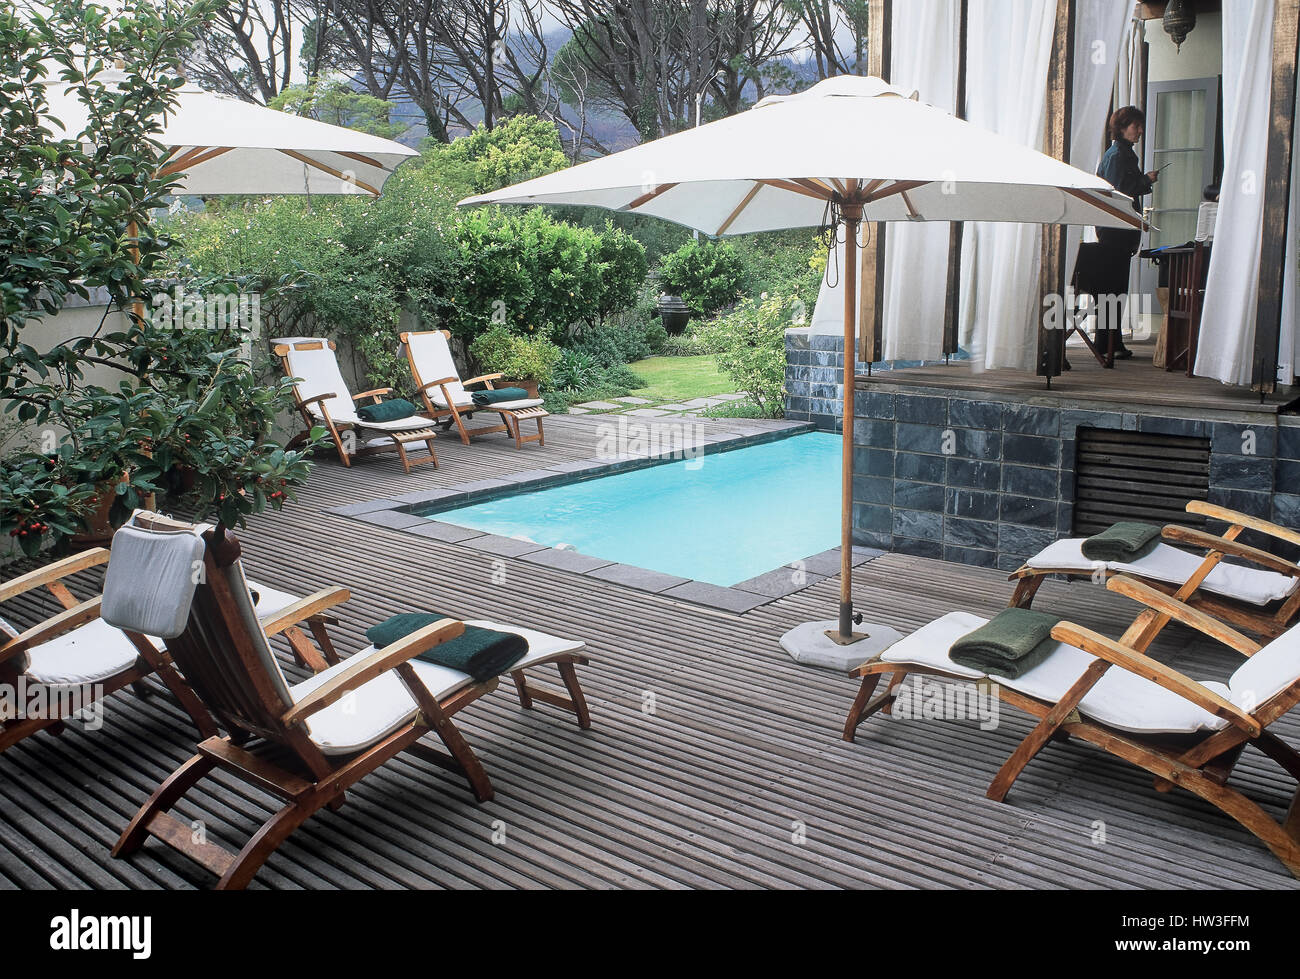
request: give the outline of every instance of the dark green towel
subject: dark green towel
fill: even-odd
[[[1091,561],[1132,561],[1148,555],[1160,540],[1162,530],[1160,526],[1142,522],[1125,521],[1116,523],[1105,531],[1088,538],[1082,544],[1083,555]]]
[[[472,393],[472,399],[477,406],[484,406],[504,402],[527,399],[529,395],[525,389],[514,387],[508,387],[494,390],[476,391]]]
[[[416,405],[404,399],[392,399],[376,404],[364,405],[357,407],[357,414],[363,421],[374,422],[388,422],[408,418],[416,414],[418,410]]]
[[[1031,609],[1009,608],[1000,612],[985,625],[965,635],[951,646],[949,656],[954,663],[987,673],[1014,679],[1021,676],[1044,660],[1055,645],[1049,634],[1060,619]]]
[[[467,625],[461,636],[438,645],[420,654],[417,658],[466,673],[481,682],[505,672],[528,653],[528,643],[522,636]],[[440,619],[452,617],[433,613],[400,613],[366,630],[366,638],[377,648],[383,648]]]

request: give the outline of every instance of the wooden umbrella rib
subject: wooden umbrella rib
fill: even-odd
[[[752,201],[764,184],[755,182],[738,205],[718,228],[714,235],[716,237],[723,235]]]
[[[810,189],[791,180],[773,178],[758,180],[759,184],[770,186],[785,190],[823,201],[828,200],[828,195]]]
[[[203,146],[193,147],[183,154],[167,162],[159,171],[158,176],[168,176],[180,172],[230,150],[230,147],[221,147],[215,148]]]
[[[924,180],[916,180],[914,181],[899,181],[879,191],[869,194],[865,203],[874,203],[892,196],[898,195],[925,185],[931,182]]]
[[[392,173],[391,168],[385,166],[377,160],[367,155],[351,151],[336,151],[339,155],[376,168],[386,173]]]
[[[1063,188],[1067,194],[1085,202],[1115,217],[1122,219],[1135,228],[1142,229],[1142,220],[1138,214],[1126,212],[1092,196],[1086,192],[1072,188]]]
[[[900,195],[906,207],[909,217],[910,218],[915,219],[920,217],[919,213],[914,206],[907,192],[903,191]]]
[[[620,209],[626,211],[630,211],[640,207],[677,186],[677,182],[672,182],[659,185],[652,190],[635,199]]]
[[[279,152],[298,160],[306,165],[314,168],[343,180],[354,184],[376,197],[380,196],[379,191],[368,184],[356,179],[355,176],[350,177],[339,171],[296,151],[280,148]]]

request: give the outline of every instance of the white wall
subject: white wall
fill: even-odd
[[[1170,36],[1164,31],[1160,19],[1145,21],[1145,37],[1149,44],[1148,82],[1157,82],[1181,79],[1220,76],[1222,69],[1222,14],[1216,13],[1198,14],[1196,26],[1186,39],[1179,52]]]

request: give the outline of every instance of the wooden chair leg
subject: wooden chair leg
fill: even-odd
[[[325,803],[311,805],[297,802],[286,805],[268,820],[248,842],[216,885],[217,890],[243,890],[272,853],[307,819]]]
[[[531,709],[533,706],[533,701],[527,685],[526,677],[523,671],[516,671],[511,673],[512,679],[516,688],[521,707],[524,709]]]
[[[340,659],[329,635],[325,623],[318,620],[308,622],[309,627],[319,646],[327,663],[332,666],[337,664]]]
[[[859,690],[850,708],[842,733],[842,739],[849,742],[854,742],[857,727],[861,724],[864,718],[864,710],[881,677],[880,673],[873,673],[863,677]]]
[[[542,418],[540,417],[536,419],[538,432],[538,442],[539,446],[544,446],[545,443]]]
[[[319,652],[315,649],[302,631],[296,625],[285,630],[283,634],[290,647],[297,662],[314,673],[319,673],[328,668],[328,664]]]
[[[476,799],[480,803],[490,801],[494,796],[494,790],[484,767],[473,750],[450,718],[443,716],[434,722],[433,729],[458,765]]]
[[[558,666],[561,676],[571,698],[580,729],[585,730],[590,729],[591,723],[588,709],[582,689],[581,689],[574,664],[570,662],[560,662]]]
[[[906,670],[899,669],[891,675],[886,692],[887,696],[882,698],[882,702],[878,708],[881,713],[892,714],[892,710],[896,697],[895,691],[906,679],[909,674]]]
[[[1037,593],[1047,575],[1034,574],[1019,579],[1009,603],[1009,607],[1029,609]]]
[[[404,444],[398,440],[394,440],[395,447],[406,473],[410,473],[411,469],[411,465],[406,452]]]
[[[120,858],[135,852],[145,843],[149,835],[148,826],[155,816],[168,810],[196,783],[211,771],[215,763],[201,754],[196,754],[189,759],[160,785],[132,819],[111,851],[113,857]]]
[[[466,426],[459,412],[453,409],[452,416],[459,433],[461,441],[465,445],[470,445],[470,436]]]

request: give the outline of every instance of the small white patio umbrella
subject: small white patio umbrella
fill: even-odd
[[[853,643],[851,584],[855,317],[856,303],[856,237],[861,221],[978,221],[1142,227],[1129,199],[1117,193],[1106,181],[920,102],[877,78],[842,76],[823,81],[802,94],[766,98],[748,111],[496,192],[461,201],[463,205],[487,203],[588,205],[658,217],[716,236],[825,225],[844,226],[846,236],[844,309],[845,367],[843,430],[841,596],[836,643]]]
[[[208,92],[189,82],[176,92],[176,106],[167,113],[159,140],[170,150],[159,175],[182,174],[175,194],[205,196],[249,194],[377,195],[397,165],[418,153],[398,142]],[[52,76],[45,86],[52,119],[60,121],[66,133],[81,133],[87,122],[87,109],[72,90]],[[111,69],[96,79],[110,85],[126,76]]]

